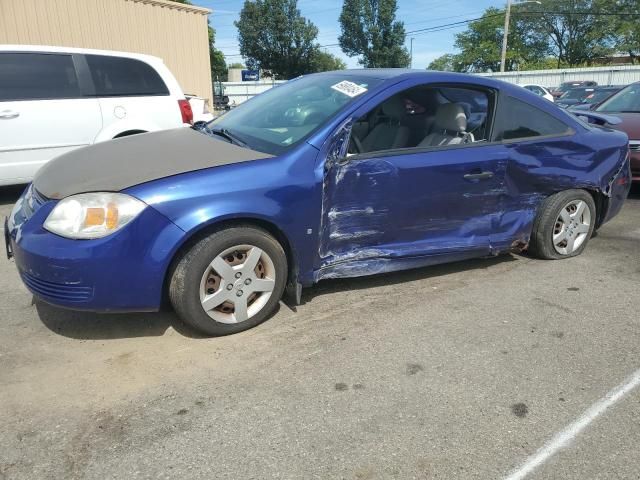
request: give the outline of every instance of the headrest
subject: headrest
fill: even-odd
[[[467,123],[467,119],[463,107],[456,103],[448,103],[440,105],[436,113],[435,122],[435,128],[446,130],[450,132],[456,132],[461,133],[466,131]]]
[[[396,119],[403,117],[406,113],[406,109],[404,101],[400,96],[394,96],[382,103],[382,111],[384,115]]]

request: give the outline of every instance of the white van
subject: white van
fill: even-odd
[[[190,105],[176,80],[160,58],[146,55],[119,52],[44,46],[0,45],[0,185],[27,183],[42,165],[53,158],[74,149],[98,142],[128,135],[183,126],[192,123],[193,117]]]

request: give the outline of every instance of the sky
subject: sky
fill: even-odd
[[[413,37],[413,68],[424,69],[434,59],[446,53],[454,53],[455,33],[465,30],[465,25],[445,29],[435,32],[410,34],[414,30],[438,26],[479,17],[485,9],[491,6],[503,8],[506,2],[502,0],[398,0],[397,19],[403,21],[407,32],[406,47],[410,49],[410,38]],[[227,63],[242,62],[237,41],[237,30],[233,24],[238,19],[244,0],[191,0],[193,4],[214,10],[209,19],[216,32],[216,47],[225,54]],[[319,29],[317,41],[321,45],[337,44],[340,31],[338,19],[343,4],[343,0],[298,0],[298,6],[302,15],[313,22]],[[343,59],[349,68],[359,68],[357,57],[347,57],[338,46],[329,46],[322,49]]]

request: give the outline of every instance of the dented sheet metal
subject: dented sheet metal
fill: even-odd
[[[342,276],[357,276],[443,262],[447,258],[465,258],[490,254],[490,235],[504,190],[503,175],[506,165],[506,154],[502,146],[487,145],[479,149],[483,155],[469,149],[458,149],[453,161],[450,152],[438,151],[367,158],[355,156],[339,161],[329,159],[326,164],[323,186],[323,214],[319,248],[320,266],[315,279]],[[476,171],[497,171],[495,177],[482,182],[465,180],[465,173]]]
[[[605,198],[613,194],[612,182],[624,168],[619,147],[593,148],[573,136],[531,142],[497,144],[419,153],[389,155],[367,158],[360,156],[326,161],[323,185],[323,208],[319,247],[320,264],[314,276],[316,281],[325,278],[360,276],[428,265],[474,257],[526,250],[530,240],[533,223],[542,201],[553,193],[572,188],[582,188]],[[493,177],[480,181],[465,181],[465,172],[493,172]],[[603,200],[603,209],[608,208],[608,203]],[[607,215],[604,211],[600,221]]]

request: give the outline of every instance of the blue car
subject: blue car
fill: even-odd
[[[524,250],[541,259],[566,259],[582,253],[595,229],[619,213],[630,187],[628,140],[625,134],[585,122],[524,89],[488,78],[449,73],[387,69],[337,71],[300,77],[260,95],[205,125],[138,135],[101,143],[65,154],[43,167],[18,201],[5,225],[7,247],[27,288],[40,300],[63,307],[96,311],[155,311],[169,301],[182,320],[208,335],[232,334],[254,326],[270,317],[284,293],[299,303],[302,289],[324,279],[368,275]]]

